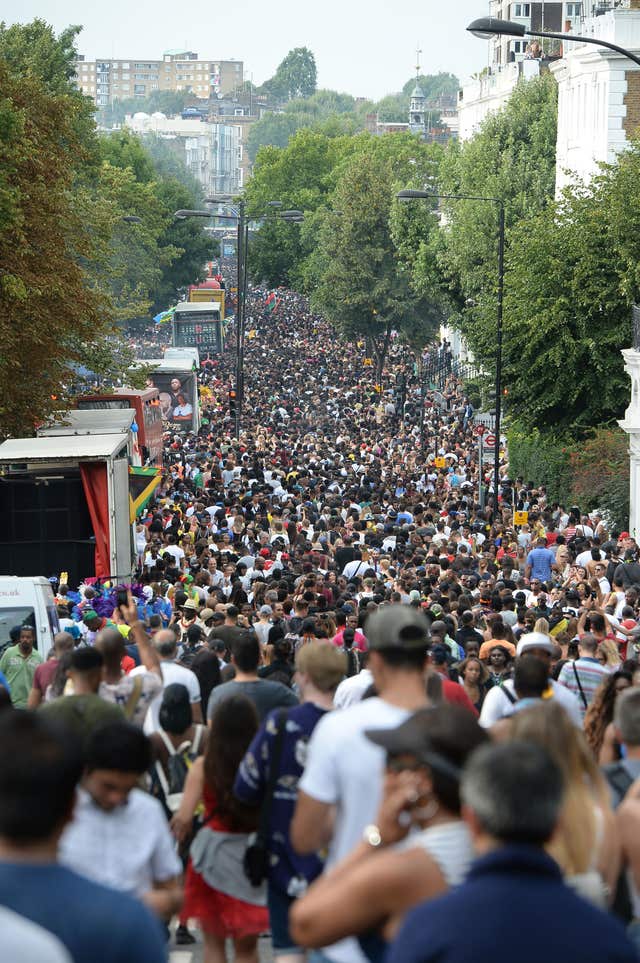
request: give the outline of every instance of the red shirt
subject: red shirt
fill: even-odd
[[[446,702],[457,704],[470,711],[477,717],[478,712],[472,703],[463,687],[458,683],[452,681],[441,675],[442,691],[443,697]]]
[[[51,658],[37,666],[33,677],[32,688],[39,690],[44,701],[44,699],[47,687],[51,684],[55,675],[59,660]]]

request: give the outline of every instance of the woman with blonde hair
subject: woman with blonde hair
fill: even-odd
[[[622,662],[617,644],[613,639],[605,638],[599,643],[596,656],[601,665],[610,672],[615,672],[622,667]]]
[[[597,905],[606,907],[615,889],[620,865],[620,849],[607,785],[596,763],[582,732],[575,727],[563,707],[552,699],[516,713],[513,717],[510,732],[510,739],[530,741],[546,749],[563,772],[565,783],[565,796],[560,823],[561,829],[547,847],[549,853],[558,862],[568,883],[581,895]]]

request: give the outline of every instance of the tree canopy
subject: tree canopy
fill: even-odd
[[[291,50],[279,64],[273,77],[266,81],[262,86],[262,90],[281,100],[289,100],[299,97],[309,97],[316,91],[317,83],[317,70],[314,54],[306,47],[299,47]]]
[[[101,374],[126,366],[132,355],[117,329],[117,321],[147,315],[157,306],[165,307],[200,275],[205,261],[213,253],[211,242],[196,222],[174,222],[173,213],[178,207],[194,207],[198,202],[187,182],[161,170],[165,162],[151,157],[142,143],[124,131],[101,139],[95,128],[93,104],[73,84],[74,41],[79,28],[70,28],[57,36],[47,24],[38,20],[24,26],[0,27],[0,321],[0,434],[28,433],[36,423],[62,404],[80,365]],[[136,224],[123,220],[134,215]]]

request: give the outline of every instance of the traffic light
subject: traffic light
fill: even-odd
[[[235,418],[237,411],[237,393],[236,389],[231,388],[228,393],[229,409],[229,413],[232,418]]]

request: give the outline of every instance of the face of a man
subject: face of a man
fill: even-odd
[[[35,640],[35,636],[33,630],[23,628],[21,631],[19,641],[19,647],[22,654],[26,656],[30,655],[33,650]]]
[[[113,770],[97,769],[89,772],[85,775],[83,782],[84,787],[98,807],[107,812],[111,812],[117,808],[126,804],[130,792],[138,784],[139,774]]]

